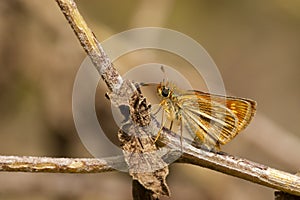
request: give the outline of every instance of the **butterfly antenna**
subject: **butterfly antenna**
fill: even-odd
[[[164,84],[168,83],[168,80],[164,66],[162,64],[161,68],[161,72],[162,71],[164,76],[163,81]]]

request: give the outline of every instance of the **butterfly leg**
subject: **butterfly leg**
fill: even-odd
[[[161,126],[154,141],[154,143],[157,141],[160,136],[162,128],[163,128],[165,123],[164,122],[164,110],[162,110]]]
[[[158,114],[162,107],[160,104],[159,107],[157,110],[157,112],[156,110],[153,114],[154,117],[157,113]]]
[[[170,123],[170,127],[169,129],[171,132],[173,124],[173,119]]]
[[[180,120],[180,139],[181,153],[183,153],[183,143],[182,145],[183,141],[183,122],[184,121]]]

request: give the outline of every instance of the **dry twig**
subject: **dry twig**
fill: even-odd
[[[39,157],[33,157],[25,156],[21,157],[17,156],[0,156],[0,171],[21,172],[39,172],[62,173],[98,173],[112,171],[114,170],[108,163],[106,160],[96,159],[88,159],[66,158],[61,158]]]
[[[61,9],[83,47],[104,81],[111,92],[110,96],[112,103],[119,107],[120,109],[126,107],[130,113],[130,119],[133,119],[132,130],[134,131],[124,132],[122,127],[118,134],[121,142],[121,146],[124,151],[125,159],[129,167],[129,174],[132,176],[133,180],[138,180],[143,187],[139,187],[140,190],[133,190],[133,192],[140,192],[149,195],[149,199],[157,199],[158,196],[163,195],[169,195],[169,190],[165,180],[168,173],[168,166],[158,159],[154,161],[157,163],[162,163],[163,167],[150,173],[144,173],[140,171],[145,171],[141,162],[145,162],[140,159],[137,155],[157,150],[157,148],[149,133],[141,129],[137,130],[134,126],[136,125],[140,127],[144,126],[150,123],[151,120],[149,110],[150,107],[141,93],[130,81],[124,81],[117,71],[104,51],[100,43],[94,34],[88,27],[78,10],[74,0],[56,0]],[[151,159],[150,157],[145,160],[151,163]],[[139,166],[138,173],[135,166]],[[134,197],[142,196],[133,194]],[[136,186],[135,181],[132,186]],[[141,138],[149,138],[145,140]],[[141,190],[144,186],[144,191]],[[136,97],[132,99],[133,95]],[[145,192],[148,190],[152,192]]]
[[[225,154],[218,154],[193,147],[189,144],[183,142],[183,154],[177,162],[191,164],[207,168],[256,183],[262,185],[289,193],[289,194],[300,195],[300,177],[289,173],[278,170],[241,158]],[[0,156],[0,171],[35,172],[69,173],[96,173],[112,171],[115,169],[111,166],[123,164],[118,157],[106,159],[94,159],[66,158],[28,157],[6,156]],[[162,132],[161,142],[171,144],[171,147],[175,149],[180,149],[181,145],[179,136],[164,129]],[[111,160],[110,164],[105,160]]]

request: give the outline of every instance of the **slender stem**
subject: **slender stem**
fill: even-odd
[[[15,172],[39,172],[62,173],[98,173],[112,171],[114,170],[108,163],[106,160],[99,159],[73,158],[59,158],[41,157],[21,156],[23,157],[15,156],[0,156],[0,171]]]
[[[188,144],[184,139],[181,144],[180,136],[173,133],[168,130],[163,129],[163,136],[160,142],[167,144],[170,148],[177,149],[182,148],[183,153],[180,159],[175,162],[183,163],[187,163],[207,168],[227,174],[236,177],[255,183],[292,194],[296,195],[300,195],[300,176],[295,175],[279,170],[251,161],[224,153],[216,153],[203,150]]]
[[[120,88],[123,82],[122,78],[114,67],[106,53],[104,51],[100,43],[97,39],[93,32],[90,30],[85,21],[79,12],[75,3],[73,0],[56,0],[66,18],[71,26],[82,46],[98,71],[102,78],[106,83],[108,87],[112,92]]]
[[[296,195],[300,195],[300,177],[286,172],[282,171],[260,164],[241,158],[226,154],[219,154],[196,148],[183,141],[182,149],[184,154],[175,162],[182,163],[186,163],[211,169],[217,171],[255,183]],[[106,160],[108,159],[84,158],[60,158],[38,157],[0,156],[0,171],[7,172],[38,172],[61,173],[101,173],[115,170],[111,166],[120,164],[120,161],[118,157],[114,158],[110,158],[110,165]],[[163,129],[162,132],[161,142],[168,142],[169,146],[176,149],[181,148],[181,141],[179,135],[175,135]]]
[[[107,85],[108,89],[116,94],[119,90],[123,84],[123,80],[122,78],[114,67],[106,53],[104,51],[101,45],[98,41],[96,37],[93,33],[88,27],[83,18],[79,12],[74,1],[72,0],[56,0],[61,9],[65,16],[75,33],[82,46],[85,50],[88,55],[101,76]],[[133,198],[135,199],[143,194],[145,198],[150,199],[154,199],[153,193],[149,193],[146,188],[140,185],[139,189],[133,188],[133,192],[137,192],[136,196],[134,193]],[[137,187],[137,185],[133,180],[133,187]],[[130,116],[134,118],[136,116]],[[153,144],[154,148],[156,146]],[[150,116],[147,117],[150,118]]]

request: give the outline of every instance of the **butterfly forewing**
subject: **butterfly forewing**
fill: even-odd
[[[254,101],[250,100],[233,97],[226,97],[218,95],[214,95],[197,91],[189,91],[178,96],[177,104],[181,106],[182,118],[184,118],[184,121],[191,121],[194,123],[186,123],[185,127],[186,126],[196,126],[190,129],[194,130],[195,135],[204,143],[210,142],[209,146],[219,143],[221,144],[225,144],[238,134],[250,121],[255,111],[255,107],[256,103]]]
[[[238,132],[244,129],[250,122],[256,111],[256,102],[252,100],[243,98],[226,96],[216,95],[211,94],[202,92],[200,91],[190,91],[196,94],[200,99],[207,99],[208,101],[217,102],[221,104],[226,106],[229,110],[231,110],[238,120],[237,130]]]
[[[237,118],[232,111],[225,106],[220,103],[207,98],[203,98],[195,93],[189,95],[185,94],[178,97],[178,104],[182,105],[182,110],[181,108],[182,116],[187,120],[191,120],[195,123],[191,124],[197,127],[193,128],[198,130],[195,133],[198,138],[205,144],[209,146],[213,146],[218,143],[223,144],[230,140],[234,136],[237,131],[238,122]]]

